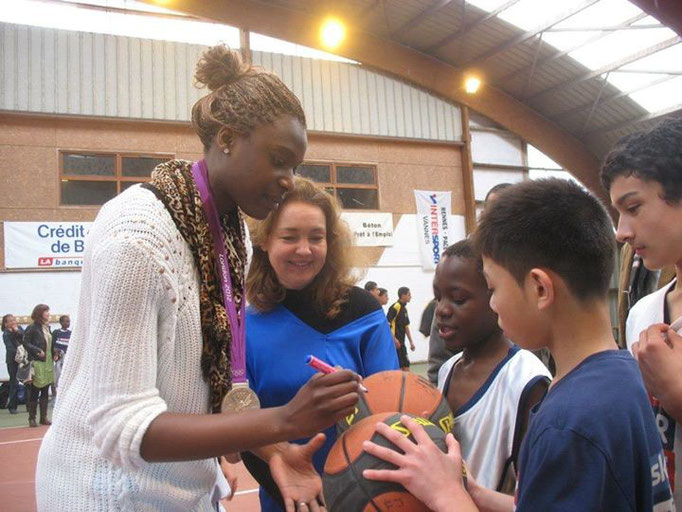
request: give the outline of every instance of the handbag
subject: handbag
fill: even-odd
[[[29,362],[28,357],[28,353],[25,347],[21,344],[17,346],[15,358],[15,362],[18,363],[20,368],[25,367]]]
[[[26,365],[20,366],[17,372],[17,381],[25,383],[23,384],[28,384],[32,383],[35,373],[34,364],[33,366],[33,361],[29,361]]]

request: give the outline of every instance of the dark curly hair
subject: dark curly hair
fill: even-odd
[[[663,199],[670,203],[678,203],[682,198],[682,118],[667,118],[649,130],[632,134],[620,140],[609,153],[604,160],[600,174],[600,178],[603,186],[608,192],[614,180],[620,176],[634,176],[646,181],[655,181],[661,184],[663,191]]]
[[[196,67],[195,80],[197,87],[207,87],[211,92],[198,100],[192,108],[192,124],[206,150],[212,145],[217,134],[223,127],[227,127],[238,133],[247,134],[258,124],[272,122],[281,115],[291,115],[306,126],[305,115],[299,100],[276,75],[256,67],[243,63],[239,53],[221,45],[210,48],[203,53]]]

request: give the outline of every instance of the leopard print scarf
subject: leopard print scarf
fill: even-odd
[[[213,238],[202,209],[202,203],[191,173],[192,161],[174,160],[158,165],[152,173],[151,185],[155,188],[174,221],[178,229],[191,248],[200,276],[200,308],[203,343],[201,362],[202,372],[210,387],[211,408],[214,413],[220,412],[221,400],[231,388],[231,344],[232,338],[219,279],[215,271],[215,261]],[[240,212],[236,211],[220,218],[236,304],[238,312],[243,296],[244,268],[246,260],[243,219]]]

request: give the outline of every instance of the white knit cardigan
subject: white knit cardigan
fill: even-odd
[[[136,185],[104,205],[90,231],[86,243],[78,316],[60,382],[59,395],[52,425],[44,439],[39,454],[36,479],[37,506],[39,511],[179,511],[212,510],[209,494],[216,479],[217,464],[214,459],[169,463],[147,463],[140,456],[141,441],[151,421],[165,411],[200,414],[209,412],[209,389],[201,374],[200,361],[202,346],[199,306],[199,276],[191,252],[162,203],[149,191]]]

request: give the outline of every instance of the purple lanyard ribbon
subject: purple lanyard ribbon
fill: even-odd
[[[192,167],[192,174],[202,202],[204,212],[213,238],[216,261],[216,271],[219,277],[223,295],[223,302],[229,319],[232,342],[231,350],[232,356],[232,382],[237,383],[246,382],[245,345],[245,298],[242,297],[239,313],[237,312],[229,268],[229,263],[225,246],[223,234],[216,206],[209,185],[207,168],[204,159],[194,163]]]

